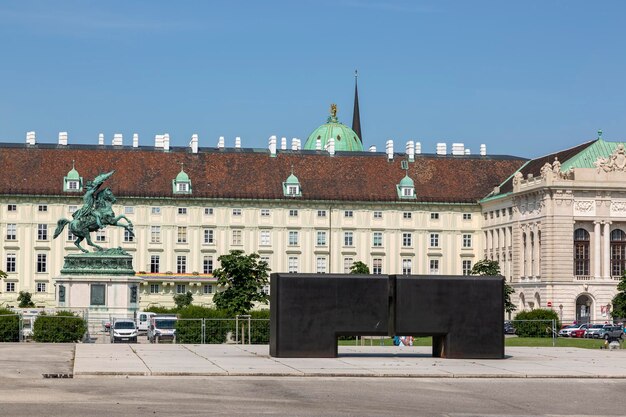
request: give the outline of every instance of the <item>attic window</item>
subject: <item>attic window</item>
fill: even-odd
[[[185,172],[181,163],[181,170],[174,180],[172,180],[173,194],[192,194],[192,186],[191,181],[189,177]]]
[[[79,189],[79,181],[73,180],[68,180],[67,183],[67,191],[78,191]]]
[[[74,161],[72,161],[72,168],[63,179],[63,191],[68,192],[81,192],[83,187],[83,181],[75,167]]]
[[[415,191],[414,182],[407,174],[400,182],[396,187],[397,188],[398,198],[403,199],[415,199]]]
[[[301,188],[298,178],[293,174],[293,167],[292,172],[287,179],[283,184],[283,192],[285,197],[302,197]]]
[[[183,193],[184,193],[188,192],[189,188],[188,189],[189,184],[187,183],[177,183],[177,191]]]
[[[414,189],[410,187],[403,187],[402,190],[402,196],[405,197],[412,197],[414,194]]]
[[[287,194],[290,196],[295,196],[299,195],[299,186],[297,185],[289,185],[287,188]]]

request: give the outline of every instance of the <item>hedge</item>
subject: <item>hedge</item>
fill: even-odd
[[[189,343],[198,344],[202,343],[202,319],[205,319],[205,338],[204,343],[215,344],[226,343],[229,331],[233,340],[235,337],[235,328],[236,320],[226,311],[192,305],[178,310],[178,315],[179,319],[176,325],[176,335],[177,343]],[[252,311],[249,313],[252,319],[250,332],[251,338],[251,343],[262,344],[269,343],[269,310],[262,310],[258,311]],[[247,327],[245,332],[247,337]],[[244,322],[247,326],[247,321]]]
[[[33,339],[38,342],[47,342],[60,343],[77,342],[82,340],[87,330],[86,322],[83,318],[68,311],[60,311],[53,315],[47,315],[43,313],[36,318],[33,328]]]
[[[12,311],[4,308],[0,308],[0,342],[19,342],[19,315]]]
[[[558,331],[560,324],[557,313],[555,311],[548,309],[537,309],[530,311],[522,311],[515,316],[513,324],[516,330],[516,334],[520,337],[552,337],[552,333],[550,330],[552,326],[552,321],[553,319],[556,327],[553,331]],[[536,320],[534,321],[524,321],[526,320]]]

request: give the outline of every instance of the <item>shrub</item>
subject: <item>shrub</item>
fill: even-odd
[[[33,328],[33,339],[38,342],[51,342],[58,343],[77,342],[82,339],[87,329],[85,321],[82,317],[78,316],[71,312],[67,311],[60,311],[53,315],[47,315],[43,313],[36,318]]]
[[[19,316],[11,310],[0,308],[0,342],[19,342]]]
[[[175,314],[179,311],[178,310],[177,308],[169,308],[157,306],[153,306],[146,309],[144,310],[147,312],[152,312],[158,314]]]
[[[557,313],[552,310],[546,309],[536,309],[531,311],[523,311],[517,314],[514,319],[517,322],[513,323],[516,329],[516,334],[521,337],[552,337],[551,326],[552,328],[552,320],[554,320],[556,328],[552,330],[557,332],[560,327]]]

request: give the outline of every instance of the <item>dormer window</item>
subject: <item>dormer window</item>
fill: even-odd
[[[413,197],[414,195],[414,189],[410,187],[406,187],[402,188],[402,193],[403,197]]]
[[[79,174],[75,168],[73,160],[73,165],[71,170],[67,174],[64,178],[64,182],[63,189],[66,192],[81,192],[83,187],[83,181]]]
[[[295,185],[289,185],[287,188],[287,194],[290,196],[295,196],[299,195],[299,186]]]
[[[412,179],[407,175],[400,181],[400,182],[397,186],[398,197],[401,199],[415,199],[415,192],[414,183]]]
[[[188,192],[189,188],[188,189],[189,185],[186,183],[178,183],[176,184],[177,188],[177,191],[181,193],[185,193]]]
[[[192,188],[191,181],[189,177],[185,172],[181,163],[181,170],[174,180],[172,180],[173,192],[175,194],[192,194]]]
[[[292,173],[283,184],[283,188],[284,196],[289,197],[302,197],[300,184],[298,179],[293,173],[293,168]]]

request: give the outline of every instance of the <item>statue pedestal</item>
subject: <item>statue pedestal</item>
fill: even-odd
[[[90,328],[100,325],[102,321],[108,321],[114,318],[123,318],[132,317],[139,308],[139,285],[141,278],[136,277],[132,265],[132,256],[120,248],[96,252],[67,255],[60,276],[56,278],[56,297],[58,309],[79,310],[85,311],[90,322]]]

